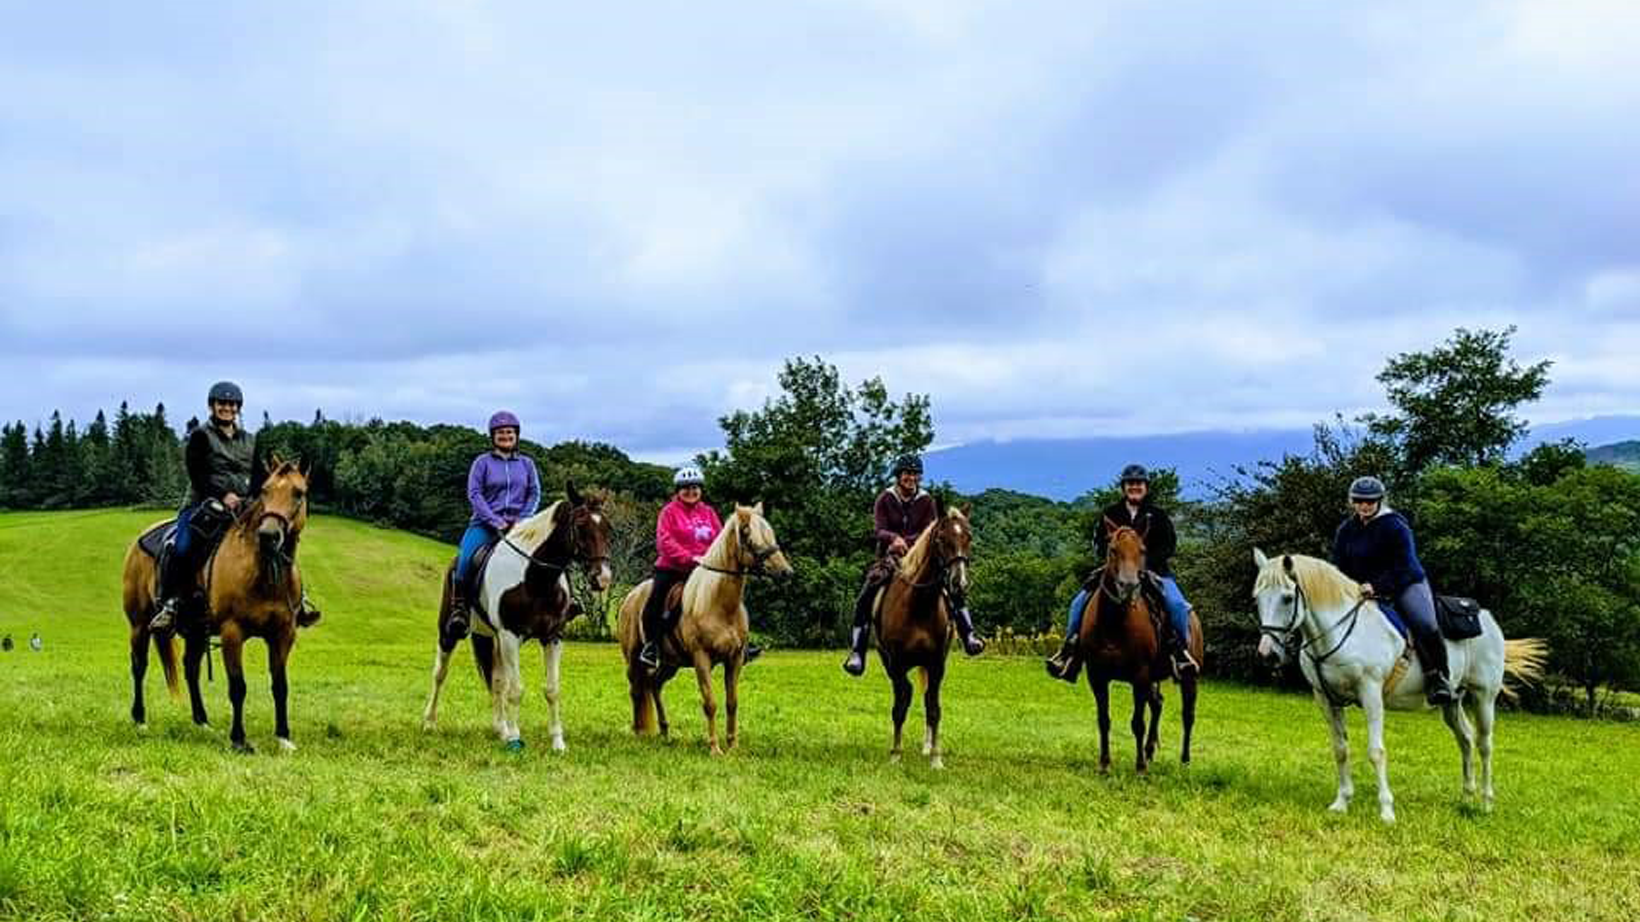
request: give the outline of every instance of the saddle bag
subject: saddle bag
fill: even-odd
[[[1480,604],[1474,599],[1454,596],[1438,595],[1436,599],[1436,614],[1441,634],[1446,638],[1452,640],[1464,640],[1479,636],[1482,632]]]

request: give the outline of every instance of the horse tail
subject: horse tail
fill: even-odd
[[[474,655],[476,665],[486,690],[491,689],[494,657],[494,643],[492,639],[474,632],[470,637],[470,642]]]
[[[926,665],[917,667],[918,684],[920,692],[926,692],[929,685],[929,674]]]
[[[1546,665],[1549,650],[1546,642],[1538,637],[1506,640],[1504,648],[1504,670],[1507,677],[1533,682],[1542,678]],[[1518,698],[1518,693],[1509,681],[1504,681],[1501,692],[1511,699]]]
[[[656,732],[658,728],[654,704],[654,698],[648,682],[634,674],[629,680],[632,686],[634,714],[633,729],[636,734],[648,734]]]
[[[164,636],[153,635],[154,645],[162,667],[165,683],[169,694],[174,701],[181,698],[177,665],[177,645],[174,633],[167,632]]]

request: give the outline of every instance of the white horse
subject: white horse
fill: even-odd
[[[1330,810],[1344,813],[1353,794],[1344,709],[1353,702],[1361,705],[1368,724],[1368,757],[1376,769],[1381,820],[1395,821],[1383,739],[1384,707],[1409,710],[1425,708],[1423,672],[1408,645],[1376,603],[1362,596],[1359,585],[1326,561],[1297,554],[1270,558],[1255,548],[1254,559],[1259,569],[1254,588],[1262,635],[1257,652],[1267,663],[1285,663],[1289,644],[1298,644],[1301,670],[1311,685],[1317,702],[1330,722],[1339,786]],[[1506,640],[1491,613],[1482,609],[1482,634],[1468,640],[1446,640],[1451,680],[1460,700],[1443,708],[1444,717],[1457,742],[1462,758],[1464,796],[1477,793],[1471,753],[1478,748],[1481,761],[1480,797],[1484,810],[1493,807],[1492,748],[1496,696],[1513,692],[1505,686],[1505,675],[1531,680],[1540,677],[1547,648],[1540,639]]]
[[[570,568],[580,562],[596,592],[603,593],[612,581],[609,559],[611,526],[601,510],[602,496],[582,496],[571,484],[567,501],[559,502],[512,528],[496,547],[482,573],[475,597],[482,602],[482,612],[473,612],[471,639],[480,674],[491,692],[494,730],[510,750],[524,748],[518,721],[523,689],[520,667],[521,646],[530,639],[541,642],[545,669],[544,694],[549,706],[552,749],[564,751],[560,703],[560,668],[563,628],[579,612],[572,602],[568,578]],[[440,694],[457,640],[450,640],[445,629],[451,610],[451,572],[447,571],[430,694],[423,713],[423,728],[435,728]]]

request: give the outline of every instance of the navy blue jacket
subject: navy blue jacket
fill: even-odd
[[[1424,580],[1426,575],[1417,555],[1413,534],[1405,518],[1394,510],[1387,510],[1364,524],[1357,515],[1351,515],[1342,522],[1335,535],[1332,560],[1350,579],[1371,584],[1376,595],[1391,600],[1395,599],[1408,587]]]

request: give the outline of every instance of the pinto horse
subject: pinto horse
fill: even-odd
[[[918,669],[924,689],[925,734],[922,751],[934,769],[944,768],[938,731],[942,713],[940,696],[953,627],[951,616],[952,606],[959,605],[968,588],[971,527],[965,510],[943,505],[936,496],[936,515],[899,562],[894,578],[881,589],[876,608],[876,632],[879,655],[893,689],[891,761],[899,761],[902,750],[902,730],[913,696],[910,672]]]
[[[268,476],[256,501],[245,504],[203,569],[205,609],[199,630],[183,630],[186,640],[183,658],[194,724],[209,726],[199,682],[200,663],[208,652],[209,636],[218,634],[233,712],[230,740],[236,751],[253,752],[242,723],[246,687],[242,659],[245,640],[261,637],[267,645],[278,745],[285,750],[294,750],[287,717],[287,659],[295,641],[301,594],[301,578],[294,552],[308,516],[307,478],[296,463],[273,457],[268,463]],[[147,667],[148,623],[156,608],[158,570],[155,559],[134,542],[126,554],[123,572],[123,603],[130,630],[130,655],[133,684],[132,718],[139,728],[147,728],[142,684]],[[178,692],[173,638],[153,637],[172,696]]]
[[[1292,553],[1272,558],[1255,548],[1254,561],[1258,569],[1253,593],[1259,614],[1261,638],[1257,653],[1267,662],[1278,665],[1287,661],[1291,644],[1300,648],[1300,666],[1330,726],[1338,777],[1337,795],[1328,809],[1345,813],[1353,793],[1344,711],[1350,703],[1359,703],[1368,721],[1368,756],[1377,773],[1380,819],[1395,822],[1383,736],[1384,708],[1412,710],[1426,708],[1421,667],[1416,664],[1416,655],[1374,601],[1362,595],[1360,586],[1327,561]],[[1451,678],[1461,696],[1441,710],[1461,753],[1464,796],[1473,797],[1477,791],[1471,750],[1478,749],[1481,759],[1480,797],[1483,811],[1493,806],[1492,754],[1496,696],[1511,693],[1505,682],[1507,675],[1531,680],[1541,676],[1548,647],[1539,639],[1507,639],[1489,610],[1480,610],[1481,634],[1465,640],[1445,640]]]
[[[652,674],[636,658],[643,641],[641,615],[653,581],[643,580],[626,595],[620,606],[617,635],[626,659],[635,734],[655,731],[666,737],[669,730],[662,698],[663,687],[683,665],[693,665],[698,682],[711,754],[719,755],[737,744],[738,685],[749,631],[748,615],[743,601],[747,577],[768,574],[788,576],[793,572],[759,503],[750,507],[739,505],[682,586],[672,590],[683,611],[674,631],[660,644],[661,664]],[[726,747],[719,747],[712,669],[723,664]]]
[[[568,572],[579,561],[596,592],[605,592],[611,581],[609,554],[612,528],[602,510],[603,495],[583,495],[569,483],[566,498],[512,528],[501,539],[480,576],[475,598],[482,603],[482,616],[473,613],[471,641],[480,676],[491,692],[493,728],[510,751],[524,747],[519,726],[519,712],[523,691],[520,667],[521,646],[530,639],[541,643],[545,668],[544,694],[549,706],[551,745],[556,752],[565,750],[561,717],[560,676],[563,628],[580,611],[573,605]],[[452,611],[454,562],[445,574],[430,695],[423,711],[423,729],[436,728],[439,698],[458,639],[450,638],[446,628]]]
[[[1162,683],[1171,672],[1160,644],[1161,628],[1141,589],[1145,551],[1142,537],[1131,527],[1122,526],[1112,530],[1106,561],[1096,591],[1089,597],[1078,637],[1079,655],[1085,663],[1088,681],[1096,700],[1100,740],[1100,771],[1107,774],[1111,765],[1110,742],[1109,682],[1126,681],[1133,689],[1134,709],[1130,724],[1136,741],[1136,772],[1145,774],[1158,746],[1160,717],[1163,709]],[[1181,762],[1188,765],[1197,694],[1197,676],[1188,673],[1180,679],[1182,726]],[[1202,631],[1195,615],[1191,614],[1191,653],[1198,663],[1203,659]],[[1146,708],[1150,714],[1147,735]]]

